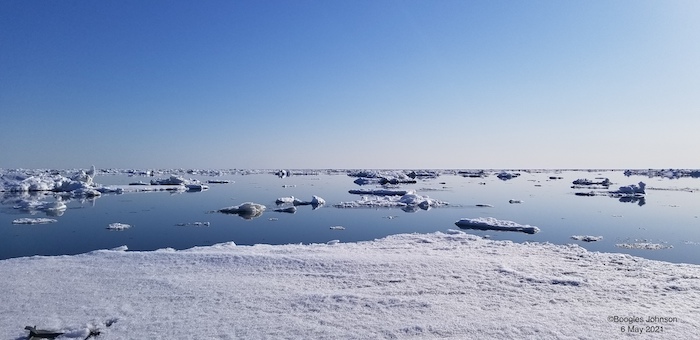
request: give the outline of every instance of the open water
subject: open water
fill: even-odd
[[[30,214],[13,208],[13,194],[4,193],[0,213],[0,259],[37,255],[69,255],[126,245],[131,251],[152,250],[167,248],[182,249],[231,241],[239,245],[268,244],[346,242],[370,240],[400,233],[427,233],[459,228],[453,224],[461,218],[491,217],[539,227],[541,232],[535,234],[495,231],[464,230],[475,235],[516,242],[548,242],[558,244],[576,243],[592,251],[620,252],[657,260],[700,264],[700,179],[687,178],[673,179],[626,176],[620,171],[593,172],[581,171],[521,173],[520,177],[505,181],[492,175],[485,178],[471,178],[458,175],[446,175],[398,186],[405,190],[416,190],[418,194],[449,202],[449,206],[407,213],[399,208],[335,208],[334,204],[361,198],[347,191],[359,188],[352,177],[342,174],[303,175],[280,178],[272,174],[210,176],[189,176],[204,182],[214,179],[233,181],[227,184],[208,184],[210,189],[200,192],[144,192],[104,195],[93,200],[74,200],[67,203],[68,208],[59,216],[47,216],[43,213]],[[573,179],[607,177],[615,184],[610,189],[643,181],[647,184],[645,201],[626,202],[607,196],[575,196],[575,192],[591,191],[571,188]],[[311,200],[313,194],[322,197],[328,203],[315,210],[310,206],[299,206],[296,214],[273,212],[278,197],[294,196],[303,200]],[[212,211],[250,201],[268,207],[261,216],[249,220]],[[141,180],[147,182],[152,178],[121,175],[97,175],[95,183],[124,185]],[[55,223],[35,225],[13,225],[12,220],[25,217],[47,217],[57,219]],[[665,248],[660,250],[626,249],[617,244],[654,243]],[[571,239],[572,235],[603,236],[602,241],[584,242]],[[120,231],[107,230],[107,226],[115,222],[130,224],[131,228]],[[42,200],[51,200],[53,194],[38,194]],[[332,230],[332,226],[343,226],[345,230]],[[477,207],[476,204],[488,204],[494,207]],[[512,205],[508,200],[523,200]],[[199,226],[194,222],[209,222]],[[552,175],[563,179],[549,179]],[[371,189],[377,185],[362,186]]]

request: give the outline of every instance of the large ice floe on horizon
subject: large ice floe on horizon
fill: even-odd
[[[122,340],[139,339],[427,339],[603,339],[634,338],[696,339],[700,329],[700,266],[662,262],[616,253],[591,252],[576,244],[562,245],[489,240],[458,231],[423,234],[401,234],[367,242],[239,246],[231,242],[179,251],[168,249],[148,252],[130,251],[123,247],[71,256],[34,256],[0,261],[0,339],[27,339],[26,326],[66,333],[61,339],[84,340],[95,327],[103,333],[96,339]],[[664,333],[621,335],[623,331],[645,327],[663,327]]]
[[[407,212],[414,212],[421,209],[424,210],[428,210],[431,208],[440,207],[449,205],[449,203],[435,199],[433,199],[428,196],[422,196],[417,194],[411,190],[402,195],[371,195],[363,196],[358,200],[342,202],[333,205],[334,207],[341,208],[376,208],[381,207],[385,208],[398,207]]]
[[[513,221],[501,220],[491,217],[480,217],[478,218],[463,218],[456,222],[455,223],[458,227],[466,229],[486,230],[507,231],[513,231],[522,232],[530,234],[534,234],[540,231],[538,227],[527,225],[522,225]]]

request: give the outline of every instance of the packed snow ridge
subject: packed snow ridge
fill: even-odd
[[[0,321],[0,339],[27,339],[26,325],[65,333],[64,339],[85,339],[96,325],[105,339],[278,339],[435,339],[614,339],[632,326],[663,326],[664,334],[655,333],[641,338],[696,339],[700,329],[700,266],[648,260],[624,254],[591,252],[579,246],[487,240],[457,231],[443,233],[395,235],[368,242],[240,246],[230,243],[179,251],[168,249],[150,252],[126,251],[125,247],[72,256],[14,258],[0,261]],[[631,322],[634,317],[657,320],[653,322]],[[50,274],[37,279],[38,273]]]

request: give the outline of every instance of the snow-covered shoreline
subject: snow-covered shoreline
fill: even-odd
[[[373,241],[335,244],[238,246],[230,243],[179,251],[168,249],[150,252],[104,250],[73,256],[15,258],[0,261],[0,301],[0,339],[18,339],[26,337],[25,325],[68,332],[66,339],[83,339],[92,327],[101,325],[102,339],[197,339],[324,338],[362,339],[373,338],[536,339],[619,339],[631,330],[647,330],[642,338],[691,339],[700,332],[700,269],[698,265],[664,263],[623,254],[590,252],[579,246],[486,240],[457,230],[444,233],[396,235]],[[665,316],[664,322],[645,319]],[[113,322],[108,329],[104,323]]]

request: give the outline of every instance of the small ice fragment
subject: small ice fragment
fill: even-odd
[[[509,202],[511,204],[519,204],[524,202],[521,200],[510,199]]]
[[[330,229],[333,230],[345,230],[345,227],[341,226],[331,226]]]
[[[522,225],[512,221],[501,220],[491,217],[484,218],[476,218],[472,219],[466,218],[461,219],[455,223],[458,227],[466,229],[490,230],[511,231],[517,231],[530,234],[534,234],[540,231],[538,227],[527,225]]]
[[[579,235],[574,235],[570,237],[572,239],[580,241],[589,242],[593,242],[602,240],[604,238],[601,236]]]
[[[489,204],[476,204],[477,207],[493,207],[493,205]]]
[[[329,241],[325,244],[330,245],[334,245],[340,242],[339,240],[332,240],[330,241]]]
[[[16,219],[11,223],[16,224],[25,224],[29,225],[30,224],[47,224],[57,222],[57,220],[56,219],[44,218],[19,218],[21,219]]]
[[[122,231],[120,230],[125,230],[131,227],[131,225],[122,223],[112,223],[108,225],[107,229],[112,230],[117,230]]]

